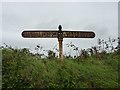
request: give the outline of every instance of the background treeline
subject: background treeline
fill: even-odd
[[[120,85],[118,81],[119,80],[118,76],[119,74],[118,73],[120,69],[118,65],[119,59],[120,59],[119,38],[117,39],[109,39],[109,41],[107,41],[99,39],[97,40],[99,41],[98,46],[89,48],[87,49],[80,50],[72,43],[68,44],[68,47],[72,47],[76,52],[76,56],[73,57],[69,55],[68,56],[64,55],[62,64],[60,64],[58,59],[55,54],[52,50],[48,50],[48,57],[47,55],[45,59],[40,57],[45,54],[43,53],[38,53],[43,49],[40,45],[36,45],[35,49],[36,49],[37,52],[35,54],[31,53],[29,49],[25,48],[21,49],[12,48],[11,46],[5,45],[0,47],[0,51],[2,56],[2,87],[5,88],[118,88]],[[117,41],[118,43],[117,47],[112,44]]]

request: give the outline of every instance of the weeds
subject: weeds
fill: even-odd
[[[84,49],[80,51],[79,50],[79,48],[72,43],[70,43],[69,47],[72,47],[74,51],[80,52],[82,53],[80,54],[78,53],[75,58],[64,56],[64,58],[62,64],[59,64],[58,58],[57,58],[55,54],[52,50],[48,51],[48,56],[45,58],[41,58],[40,54],[44,54],[42,52],[43,49],[42,46],[36,46],[36,50],[37,50],[35,54],[31,53],[28,48],[18,49],[13,48],[10,46],[6,45],[1,47],[0,50],[2,50],[2,87],[5,88],[118,88],[120,85],[118,82],[118,72],[119,68],[118,67],[118,63],[120,56],[118,52],[120,50],[114,48],[113,52],[107,52],[105,44],[106,43],[101,43],[99,46],[101,45],[102,49],[102,51],[99,50],[98,46],[87,49]],[[103,44],[104,44],[104,51],[103,48]],[[41,52],[38,54],[39,50]]]

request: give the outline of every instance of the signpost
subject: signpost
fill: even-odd
[[[59,46],[59,54],[60,64],[62,61],[62,44],[63,38],[94,38],[95,37],[95,33],[90,31],[62,31],[62,27],[60,24],[58,27],[58,31],[39,31],[41,30],[37,31],[39,30],[35,31],[36,30],[32,31],[28,30],[29,31],[24,31],[22,32],[22,36],[25,38],[58,38]]]

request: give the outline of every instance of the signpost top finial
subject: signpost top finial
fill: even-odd
[[[60,25],[59,24],[58,28],[61,32],[62,30],[62,26]]]

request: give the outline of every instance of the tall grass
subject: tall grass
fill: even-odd
[[[0,49],[3,51],[0,54],[2,54],[2,86],[4,88],[116,88],[120,85],[118,82],[118,63],[120,56],[116,53],[115,52],[113,53],[105,54],[103,58],[100,60],[93,56],[90,56],[85,59],[83,58],[70,59],[64,58],[62,64],[60,64],[58,59],[55,58],[47,59],[48,58],[44,59],[40,58],[39,56],[33,55],[26,49],[21,49],[5,48],[5,47]]]

